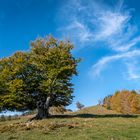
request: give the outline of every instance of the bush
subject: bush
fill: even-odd
[[[79,102],[77,102],[76,105],[76,106],[80,111],[83,107],[84,109],[84,105]]]

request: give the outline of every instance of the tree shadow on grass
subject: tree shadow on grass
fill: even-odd
[[[89,114],[83,113],[85,114],[74,114],[66,115],[68,114],[62,115],[53,115],[48,118],[72,118],[76,117],[81,118],[116,118],[120,117],[125,118],[137,118],[140,116],[138,115],[121,114],[109,114],[101,115],[93,114]]]

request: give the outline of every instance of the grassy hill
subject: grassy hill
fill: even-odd
[[[80,114],[78,113],[83,114],[85,113],[86,115],[86,113],[91,114],[99,115],[112,114],[120,114],[115,111],[111,110],[109,110],[101,106],[97,105],[97,106],[86,107],[74,113]]]
[[[71,113],[67,113],[63,115],[59,115],[53,116],[48,119],[46,119],[38,121],[27,122],[30,116],[21,117],[20,119],[8,121],[1,121],[0,124],[0,140],[54,140],[140,140],[140,116],[136,115],[128,115],[118,114],[117,112],[110,110],[108,110],[100,106],[95,106],[93,107],[88,107],[76,112]]]

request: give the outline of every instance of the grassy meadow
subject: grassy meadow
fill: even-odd
[[[85,108],[79,111],[71,113],[67,113],[63,115],[59,115],[53,116],[48,119],[41,120],[29,122],[27,121],[31,116],[24,116],[19,119],[15,120],[3,121],[0,122],[0,140],[140,140],[140,116],[136,115],[125,115],[119,114],[114,111],[108,110],[100,106],[93,106],[95,107],[91,107]]]

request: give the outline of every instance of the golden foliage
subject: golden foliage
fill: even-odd
[[[125,114],[131,114],[135,113],[136,114],[140,114],[140,94],[139,94],[135,91],[121,90],[123,91],[118,91],[113,95],[108,96],[104,98],[104,101],[103,106],[109,109],[116,110],[118,112]]]

